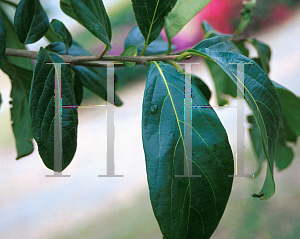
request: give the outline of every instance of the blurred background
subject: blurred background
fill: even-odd
[[[44,166],[39,156],[36,143],[34,153],[17,161],[13,135],[10,123],[10,79],[0,71],[0,89],[3,101],[0,110],[0,186],[0,238],[9,239],[23,238],[38,239],[90,238],[113,239],[151,239],[162,238],[153,214],[149,198],[141,133],[141,114],[143,93],[147,68],[142,66],[133,69],[128,67],[116,70],[119,79],[117,92],[124,102],[122,107],[115,108],[115,172],[124,176],[119,178],[99,178],[98,174],[106,174],[106,120],[105,109],[79,109],[78,147],[75,158],[63,173],[71,177],[62,178],[44,177],[53,173]],[[299,143],[293,145],[295,157],[290,167],[280,172],[275,169],[276,194],[266,202],[252,198],[251,193],[258,193],[263,184],[266,168],[264,163],[260,176],[256,178],[235,178],[232,193],[223,217],[212,238],[287,239],[300,239],[300,192],[299,188],[300,148]],[[291,90],[296,94],[300,95],[299,77],[300,73],[300,12],[298,0],[262,0],[257,2],[253,21],[244,34],[248,36],[255,37],[271,46],[272,53],[270,78]],[[224,33],[232,33],[239,22],[242,0],[212,0],[210,4],[187,25],[173,40],[176,50],[192,47],[202,39],[201,21],[206,20],[217,30]],[[123,50],[126,37],[135,24],[130,0],[104,0],[113,28],[112,50],[108,54],[120,54]],[[95,54],[100,53],[104,45],[75,21],[64,14],[60,9],[58,0],[49,1],[41,0],[42,5],[48,14],[50,21],[55,18],[65,23],[76,41]],[[227,131],[233,152],[236,152],[236,109],[215,108]],[[252,152],[247,130],[245,149],[246,153],[245,172],[251,174],[256,170],[256,161]],[[208,70],[202,61],[201,66],[193,68],[194,74],[202,78],[213,92],[214,87]],[[101,99],[93,97],[86,90],[83,105],[101,103]],[[43,39],[28,47],[32,50],[38,50],[40,46],[45,46],[49,44],[48,40]],[[211,105],[216,104],[214,91]],[[252,57],[256,54],[254,49],[250,48]],[[235,100],[231,99],[231,104],[235,106]],[[247,109],[246,116],[251,112]],[[13,8],[7,9],[13,12]]]

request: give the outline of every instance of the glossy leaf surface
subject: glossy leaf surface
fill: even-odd
[[[54,170],[54,123],[55,119],[54,90],[54,83],[55,69],[54,64],[45,64],[48,63],[64,63],[58,56],[52,53],[49,54],[41,47],[34,71],[34,76],[30,94],[30,109],[31,127],[34,138],[38,145],[39,153],[44,163],[49,169]],[[69,165],[73,158],[77,147],[77,135],[78,117],[76,108],[65,108],[63,107],[61,112],[62,132],[62,171]],[[76,105],[75,97],[72,79],[72,73],[66,64],[61,64],[61,87],[62,91],[61,96],[61,101],[63,106],[72,106]]]
[[[132,0],[132,3],[136,21],[139,28],[145,40],[145,44],[148,45],[156,39],[160,34],[165,22],[165,18],[176,4],[177,0],[159,0],[155,1],[151,0]]]
[[[269,46],[260,41],[256,39],[252,39],[248,41],[256,48],[259,58],[259,64],[265,72],[267,74],[269,74],[270,70],[270,66],[271,50]]]
[[[75,20],[78,20],[83,26],[104,43],[110,47],[111,36],[112,37],[110,20],[109,19],[102,0],[69,0],[74,13],[76,16]]]
[[[253,112],[261,133],[262,142],[265,155],[268,160],[268,167],[265,182],[259,194],[262,195],[261,199],[266,199],[272,196],[275,191],[275,185],[273,175],[274,156],[282,118],[281,105],[278,94],[272,82],[260,67],[252,60],[242,55],[232,52],[221,52],[211,49],[218,49],[218,44],[214,38],[205,40],[192,50],[188,50],[186,54],[193,54],[202,56],[214,62],[223,69],[224,72],[230,77],[233,82],[237,83],[237,63],[246,63],[244,66],[244,89],[239,89],[245,92],[245,98],[250,106],[250,107]]]
[[[15,30],[19,39],[22,44],[26,43],[27,44],[33,43],[37,41],[43,37],[47,31],[49,26],[49,20],[46,14],[41,5],[39,0],[21,0],[16,10],[14,21]]]
[[[138,50],[138,54],[140,54],[144,45],[145,41],[143,36],[140,31],[138,27],[136,25],[130,32],[125,41],[125,45],[124,48],[126,48],[131,45],[132,45],[136,46]],[[146,50],[145,55],[154,54],[165,53],[168,49],[168,45],[163,39],[160,34],[153,42],[149,44]],[[172,50],[176,49],[175,48],[173,45]]]
[[[11,111],[11,115],[12,127],[16,143],[17,155],[16,159],[29,155],[33,151],[32,136],[30,125],[29,110],[29,95],[33,73],[32,71],[18,66],[7,61],[3,60],[1,65],[1,69],[10,77],[12,85],[11,95],[10,96],[12,100],[11,102],[12,106]]]
[[[60,0],[60,7],[65,14],[74,19],[78,21],[77,17],[73,10],[71,5],[70,0]]]
[[[184,131],[184,76],[171,66],[163,63],[153,63],[149,68],[143,102],[142,130],[149,188],[152,207],[164,238],[180,239],[191,238],[209,238],[219,223],[231,191],[232,177],[227,176],[233,174],[233,158],[226,132],[218,117],[212,108],[192,108],[192,160],[192,175],[201,175],[201,177],[175,177],[184,174],[184,163],[185,143],[183,139]],[[209,104],[197,87],[192,86],[193,98],[193,105],[205,105]]]
[[[174,8],[171,12],[166,18],[165,23],[165,29],[169,38],[173,38],[190,20],[204,8],[211,0],[177,0],[177,2]]]

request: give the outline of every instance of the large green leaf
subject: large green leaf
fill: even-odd
[[[0,64],[1,62],[1,61],[5,54],[6,46],[6,37],[7,37],[5,21],[2,15],[2,11],[0,9]]]
[[[132,3],[136,21],[139,28],[145,40],[145,45],[148,45],[158,37],[164,25],[165,18],[176,4],[177,0],[159,0],[155,1],[151,0],[132,0]]]
[[[193,83],[202,93],[208,102],[210,101],[211,96],[211,92],[208,86],[199,78],[193,75],[191,77],[192,81],[192,85]]]
[[[53,19],[50,24],[50,26],[54,34],[57,35],[60,40],[61,41],[65,43],[67,50],[66,54],[68,54],[68,50],[72,45],[72,37],[70,33],[63,23],[58,20],[54,19]]]
[[[70,0],[70,4],[76,17],[75,20],[79,21],[84,27],[103,42],[110,47],[111,35],[111,24],[103,3],[102,0]]]
[[[170,39],[174,37],[189,21],[207,5],[211,0],[177,0],[177,2],[174,8],[170,14],[166,17],[165,24],[165,28],[167,35]]]
[[[54,80],[55,68],[53,64],[45,64],[48,63],[64,63],[58,56],[52,53],[48,54],[45,49],[41,48],[34,71],[34,76],[30,94],[30,110],[31,126],[34,138],[38,145],[39,153],[45,165],[52,170],[56,170],[54,163],[54,123],[55,119],[54,90]],[[73,158],[77,147],[77,133],[78,117],[76,107],[70,108],[62,108],[61,114],[62,128],[62,171],[69,165]],[[62,64],[61,67],[61,91],[62,89],[61,100],[63,106],[72,106],[76,105],[75,97],[72,79],[72,73],[66,64]]]
[[[152,207],[164,238],[180,239],[191,238],[209,238],[217,227],[226,206],[232,185],[232,177],[227,176],[233,174],[233,158],[226,132],[218,117],[212,108],[192,108],[192,159],[192,175],[201,175],[201,177],[175,177],[184,174],[184,163],[185,143],[183,139],[184,131],[184,75],[180,74],[176,69],[167,64],[154,62],[149,68],[143,102],[142,130],[149,188]],[[196,86],[192,86],[193,105],[210,105]]]
[[[43,37],[47,31],[49,26],[49,20],[39,1],[40,0],[21,0],[17,8],[15,13],[14,24],[15,30],[19,39],[22,44],[28,44],[33,43],[37,41]]]
[[[244,82],[244,89],[240,89],[245,95],[245,97],[253,112],[261,133],[261,139],[265,155],[268,161],[268,166],[266,178],[262,189],[259,195],[261,195],[261,199],[266,199],[272,196],[275,191],[275,185],[273,175],[273,170],[275,149],[279,133],[282,118],[281,103],[277,92],[272,82],[261,68],[252,60],[242,55],[232,52],[220,52],[212,49],[217,49],[215,39],[211,38],[204,41],[196,46],[195,49],[189,50],[185,53],[181,55],[179,59],[187,55],[197,55],[202,56],[212,61],[222,68],[225,73],[237,84],[238,79],[237,76],[237,63],[245,63],[244,68],[244,73],[245,77]],[[212,42],[211,46],[208,44]]]
[[[19,41],[14,29],[14,27],[12,23],[9,19],[5,11],[0,7],[0,11],[2,10],[3,17],[5,22],[7,35],[6,40],[6,47],[9,48],[18,49],[22,48],[22,44]],[[33,64],[32,64],[30,59],[26,58],[17,57],[13,57],[9,56],[11,57],[7,57],[8,61],[12,62],[17,65],[24,68],[31,69],[29,70],[33,69]]]
[[[12,84],[11,94],[10,97],[12,98],[11,105],[12,103],[11,114],[12,127],[16,143],[17,155],[16,159],[29,155],[33,150],[32,137],[30,125],[29,110],[29,95],[33,73],[32,71],[18,66],[7,61],[3,60],[1,65],[1,69],[10,77]]]

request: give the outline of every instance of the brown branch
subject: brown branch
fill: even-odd
[[[179,55],[168,55],[146,56],[104,56],[100,59],[99,60],[99,56],[79,56],[63,55],[57,55],[64,61],[70,63],[74,65],[82,65],[86,64],[91,61],[93,61],[93,65],[101,64],[101,62],[109,61],[122,62],[130,62],[143,63],[147,62],[156,61],[176,60]],[[5,54],[7,56],[22,57],[24,58],[37,59],[38,55],[38,51],[32,51],[19,49],[15,49],[7,48]]]

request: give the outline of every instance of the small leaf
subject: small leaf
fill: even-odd
[[[130,32],[125,41],[125,45],[124,48],[126,48],[131,45],[132,45],[136,46],[138,50],[138,54],[140,54],[144,45],[145,41],[142,34],[137,26],[135,26]],[[168,45],[163,39],[160,34],[153,42],[149,44],[146,50],[145,55],[154,54],[165,53],[168,49]],[[172,46],[172,50],[176,49],[174,48],[176,47]]]
[[[183,137],[184,133],[184,90],[185,80],[183,75],[170,65],[155,62],[151,64],[148,72],[143,102],[142,132],[147,171],[147,176],[153,210],[164,238],[180,239],[185,238],[209,238],[217,227],[226,206],[231,190],[233,178],[227,176],[233,174],[233,157],[226,132],[218,117],[212,108],[192,108],[192,160],[192,175],[201,175],[201,177],[175,177],[184,174],[184,164],[185,142]],[[197,87],[192,86],[193,106],[210,105]]]
[[[272,82],[260,67],[252,60],[242,55],[232,52],[218,52],[220,51],[210,50],[216,48],[216,43],[214,38],[203,40],[202,44],[198,44],[196,48],[188,51],[181,55],[197,55],[202,56],[216,63],[230,77],[233,82],[237,84],[237,76],[236,63],[247,63],[244,66],[244,89],[240,89],[245,94],[245,98],[250,106],[251,109],[258,124],[261,134],[262,142],[265,155],[268,161],[268,166],[266,179],[260,194],[264,192],[264,196],[260,199],[268,199],[275,193],[275,185],[273,175],[274,156],[282,118],[282,113],[280,100],[277,92]],[[211,46],[209,46],[209,42],[213,42]]]
[[[106,101],[107,99],[107,83],[106,78],[102,77],[94,72],[90,69],[86,67],[80,66],[73,66],[72,68],[77,76],[79,77],[84,87],[85,87]],[[115,102],[109,102],[112,104],[117,106],[121,106],[123,104],[119,97],[115,94]]]
[[[208,102],[209,102],[209,101],[211,97],[211,92],[208,86],[199,78],[193,75],[191,76],[192,80],[192,84],[194,84],[202,93]]]
[[[39,1],[40,0],[21,0],[17,7],[14,20],[14,24],[15,30],[19,39],[22,44],[29,44],[33,43],[37,41],[43,37],[47,31],[49,27],[49,20]]]
[[[156,39],[160,34],[164,25],[165,18],[176,4],[177,0],[159,0],[155,1],[151,0],[132,0],[132,3],[136,21],[139,28],[145,40],[145,45],[148,45]]]
[[[267,74],[269,74],[270,70],[270,66],[271,50],[269,46],[260,41],[256,39],[250,39],[252,40],[248,40],[256,49],[258,53],[259,58],[259,62],[258,60],[255,60],[262,68],[265,72]]]
[[[121,55],[122,56],[137,56],[138,51],[136,46],[132,45],[129,45],[124,51]],[[134,62],[122,62],[127,66],[132,67],[136,65],[136,63]]]
[[[168,37],[171,39],[198,13],[208,4],[209,4],[211,0],[177,0],[177,2],[174,8],[170,14],[166,17],[165,24],[165,29]]]
[[[66,54],[67,54],[68,50],[72,45],[72,37],[70,33],[63,23],[58,20],[54,19],[53,19],[51,23],[50,24],[51,29],[53,30],[54,34],[56,34],[60,40],[61,41],[65,43],[67,50]]]
[[[86,56],[91,55],[90,53],[78,44],[75,42],[73,42],[73,43],[69,49],[68,51],[68,55],[77,56]],[[66,47],[64,43],[60,42],[54,42],[50,44],[44,49],[54,52],[55,52],[59,54],[64,55],[66,54]]]
[[[18,66],[7,61],[3,60],[1,65],[1,69],[10,77],[12,85],[11,94],[10,96],[12,100],[11,102],[12,106],[11,111],[11,115],[12,127],[16,143],[17,155],[16,159],[26,156],[32,153],[33,151],[32,137],[30,125],[29,110],[29,95],[33,73],[32,71]]]
[[[0,8],[0,64],[2,59],[5,55],[6,45],[6,39],[7,35],[5,21],[2,15],[2,12]]]
[[[40,50],[34,72],[34,76],[30,94],[30,109],[31,127],[34,138],[38,145],[39,153],[46,167],[52,170],[57,170],[54,166],[54,123],[55,119],[54,90],[54,84],[55,68],[54,64],[45,64],[48,63],[64,63],[58,56],[52,53],[48,54],[45,49],[40,48]],[[77,135],[78,117],[76,107],[68,108],[63,107],[61,112],[62,130],[62,169],[57,171],[62,171],[69,165],[73,158],[76,151],[77,143]],[[74,106],[76,103],[72,79],[72,73],[66,64],[61,64],[61,90],[62,88],[61,101],[63,106]]]
[[[76,20],[80,23],[88,30],[99,39],[104,43],[109,46],[109,50],[111,48],[110,44],[111,38],[111,26],[110,21],[104,6],[102,0],[70,0],[70,4],[74,13],[76,16],[75,20]]]

